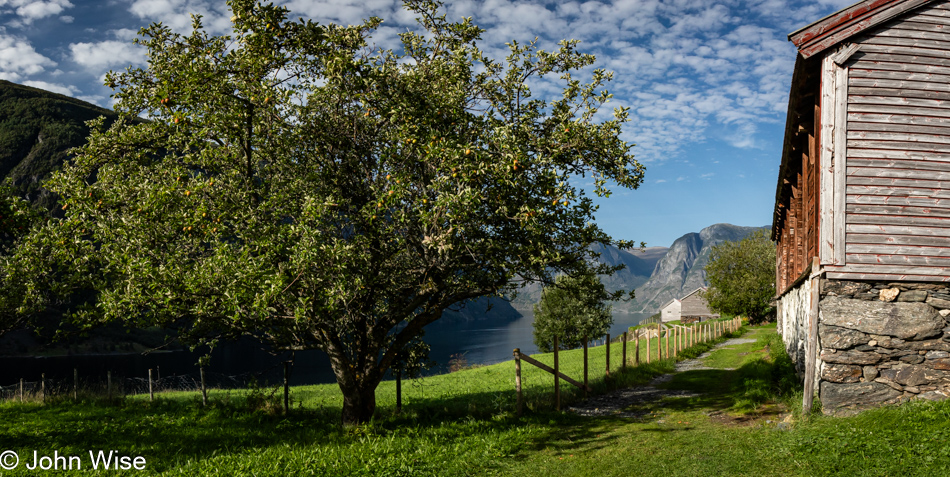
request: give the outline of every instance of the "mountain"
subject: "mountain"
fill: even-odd
[[[668,248],[664,247],[651,247],[643,249],[632,249],[622,250],[612,246],[595,245],[593,250],[600,254],[599,261],[606,264],[614,266],[622,264],[626,267],[610,276],[599,276],[609,292],[618,290],[629,291],[635,289],[648,281],[657,264],[667,252]],[[517,296],[511,302],[514,308],[522,312],[532,311],[532,306],[540,301],[542,287],[535,283],[519,289]],[[631,302],[618,302],[613,304],[614,311],[628,311]]]
[[[765,229],[769,227],[746,227],[727,224],[716,224],[703,229],[698,233],[689,233],[677,239],[658,263],[650,278],[636,290],[636,300],[630,307],[631,312],[640,312],[655,313],[671,299],[681,297],[697,288],[708,285],[704,268],[708,260],[712,247],[725,241],[737,241],[760,229]]]
[[[40,186],[52,171],[59,169],[66,158],[68,149],[84,144],[90,130],[85,122],[105,115],[109,123],[117,117],[116,113],[81,100],[35,88],[0,80],[0,181],[9,178],[18,194],[52,211],[57,199]]]

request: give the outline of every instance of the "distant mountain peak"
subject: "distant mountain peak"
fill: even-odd
[[[649,280],[636,289],[636,300],[631,307],[631,311],[654,313],[671,300],[681,298],[686,294],[698,288],[708,286],[705,269],[712,247],[726,241],[737,241],[756,231],[767,227],[748,227],[722,223],[718,223],[704,228],[699,232],[687,233],[674,241],[669,250],[657,264]]]

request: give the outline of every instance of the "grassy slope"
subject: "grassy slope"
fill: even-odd
[[[393,415],[394,385],[384,382],[378,393],[381,419],[370,425],[345,430],[337,425],[340,392],[332,385],[296,387],[292,394],[304,408],[287,419],[269,412],[266,404],[251,412],[247,403],[267,402],[270,389],[257,392],[215,392],[211,409],[200,409],[194,393],[167,394],[153,404],[136,397],[114,406],[93,402],[40,405],[0,404],[0,447],[18,450],[22,456],[33,450],[84,455],[88,449],[117,449],[126,454],[146,456],[150,472],[191,475],[601,475],[831,475],[943,475],[950,464],[947,445],[950,404],[927,403],[873,411],[849,419],[806,418],[789,430],[776,430],[776,422],[784,413],[781,402],[772,402],[780,363],[769,362],[763,349],[770,343],[775,357],[774,328],[758,328],[748,335],[758,342],[715,354],[706,364],[740,368],[699,370],[679,373],[667,386],[706,391],[701,397],[672,399],[643,407],[648,413],[639,419],[588,419],[551,411],[551,379],[526,365],[524,374],[529,410],[521,420],[513,417],[513,363],[508,362],[420,380],[404,385],[406,411],[400,416]],[[604,382],[602,363],[591,374],[595,387],[602,391],[622,383],[643,382],[673,365],[667,361],[626,371],[612,370],[613,382]],[[561,353],[563,368],[569,375],[580,376],[579,351]],[[604,347],[591,349],[591,362],[604,363]],[[620,346],[613,345],[611,363],[619,363]],[[552,362],[551,355],[540,355],[541,361]]]

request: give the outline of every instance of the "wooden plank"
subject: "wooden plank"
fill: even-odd
[[[904,206],[923,207],[950,208],[950,200],[946,199],[915,197],[900,197],[886,196],[864,195],[849,195],[846,202],[850,204],[875,205],[885,205]]]
[[[834,108],[834,146],[833,159],[834,163],[833,180],[833,239],[834,244],[833,251],[834,256],[833,263],[840,265],[846,263],[845,249],[846,237],[845,225],[846,213],[846,189],[847,145],[848,99],[848,80],[850,68],[834,65],[835,75]]]
[[[950,136],[950,128],[946,127],[903,124],[863,122],[854,120],[856,121],[849,121],[849,132],[876,131],[884,131],[896,133],[919,134],[928,134],[944,136]],[[853,116],[849,115],[849,118],[854,117],[861,117],[857,115]]]
[[[950,236],[938,237],[916,236],[908,235],[894,236],[878,234],[861,234],[855,233],[849,235],[849,246],[852,244],[873,244],[917,246],[938,247],[950,248]]]
[[[854,176],[849,176],[848,181],[848,185],[862,185],[892,187],[902,187],[928,189],[943,189],[950,190],[950,181],[945,181],[926,179],[904,178],[880,177]]]
[[[557,376],[571,384],[583,390],[590,392],[591,389],[585,388],[583,384],[573,379],[559,371],[556,374],[554,369],[544,364],[525,354],[520,353],[520,359],[533,365],[541,369]]]
[[[844,272],[830,271],[826,273],[826,277],[830,279],[842,280],[891,281],[941,281],[945,282],[950,281],[950,276],[943,276],[938,273],[933,275],[919,275],[897,274],[873,273],[851,272]]]
[[[908,72],[928,74],[937,74],[946,75],[950,74],[950,66],[926,64],[916,64],[911,61],[900,61],[901,58],[913,58],[906,56],[895,56],[886,60],[871,61],[868,56],[863,56],[857,59],[849,66],[853,68],[874,71],[885,71]]]
[[[897,170],[937,171],[941,172],[946,171],[950,171],[950,164],[942,162],[928,161],[900,160],[861,158],[855,157],[853,151],[849,158],[849,165],[853,165],[856,167],[865,167],[876,168],[884,170],[890,170],[890,168]]]
[[[833,160],[834,150],[834,97],[835,65],[830,56],[826,56],[822,62],[820,111],[819,152],[820,182],[819,201],[820,212],[819,237],[820,244],[819,251],[820,264],[835,264],[834,247],[834,166]]]
[[[848,214],[847,224],[889,225],[903,225],[921,227],[940,227],[950,229],[950,218],[937,216],[933,217],[887,215],[855,214]]]
[[[897,38],[919,40],[930,40],[944,42],[948,42],[948,36],[945,32],[925,31],[920,30],[915,27],[905,28],[905,24],[897,23],[876,32],[872,35],[876,38]],[[913,25],[911,22],[907,25]]]
[[[847,137],[849,140],[862,141],[904,142],[919,143],[923,145],[932,144],[950,144],[950,134],[943,135],[935,134],[925,134],[900,132],[867,131],[855,130],[852,126],[848,132]]]
[[[943,34],[945,35],[950,33],[950,25],[947,25],[940,23],[922,21],[918,21],[914,18],[906,18],[890,24],[887,29],[891,31],[902,31],[923,32]],[[901,35],[891,35],[894,36],[903,36]],[[936,17],[940,18],[944,17]]]
[[[850,74],[855,78],[865,78],[891,80],[910,82],[919,82],[935,84],[947,84],[950,80],[950,75],[931,73],[922,73],[910,71],[891,71],[875,69],[852,67]]]
[[[847,174],[849,177],[849,182],[851,182],[850,177],[880,177],[904,179],[916,179],[940,181],[950,181],[950,172],[922,170],[873,167],[847,167]]]
[[[875,95],[868,96],[851,94],[849,97],[849,103],[857,105],[873,105],[902,106],[915,109],[912,114],[916,114],[928,116],[938,114],[933,110],[945,110],[950,109],[950,103],[944,100],[934,99],[927,99],[907,97],[895,97]]]
[[[868,234],[909,235],[926,236],[934,236],[941,237],[950,236],[950,228],[933,227],[933,226],[924,227],[897,225],[878,225],[856,224],[847,224],[847,233]]]
[[[849,243],[847,246],[847,254],[854,254],[892,255],[897,256],[917,256],[940,257],[950,260],[950,248],[944,247],[930,247],[901,245],[879,244],[875,245],[861,244],[853,244]]]
[[[950,190],[898,187],[876,186],[850,185],[846,186],[848,195],[867,195],[888,196],[929,198],[950,199]]]
[[[912,151],[900,150],[890,150],[868,149],[853,148],[848,151],[850,158],[872,158],[887,159],[910,160],[916,160],[930,162],[950,162],[950,155],[931,152]]]
[[[860,104],[852,103],[849,108],[850,113],[892,114],[897,115],[907,115],[933,117],[950,118],[950,109],[934,108],[924,108],[913,106],[883,105],[881,104]],[[924,100],[915,100],[918,101],[926,101]]]
[[[839,66],[843,66],[858,50],[861,45],[853,43],[846,46],[831,56],[832,61]]]
[[[950,91],[950,85],[942,83],[915,81],[907,81],[891,79],[886,79],[866,77],[850,77],[850,86],[863,87],[888,88],[901,89],[908,89],[924,91],[938,91],[945,92]]]
[[[945,67],[950,67],[950,58],[929,56],[923,56],[915,54],[915,50],[909,49],[896,52],[888,51],[868,52],[868,46],[862,46],[861,51],[855,55],[856,63],[853,65],[861,65],[865,62],[878,63],[891,63],[901,65],[928,66],[926,65]]]
[[[872,113],[865,113],[849,112],[848,118],[850,123],[852,121],[864,123],[869,122],[903,125],[935,127],[943,127],[950,126],[950,118],[920,116]]]
[[[929,11],[921,11],[920,13],[916,13],[908,16],[906,20],[922,23],[941,25],[950,25],[950,15],[946,15],[934,14]]]
[[[939,276],[946,275],[950,275],[950,268],[944,267],[911,266],[905,265],[875,264],[849,264],[842,266],[835,266],[835,271],[859,272],[868,273],[887,273],[904,275]]]
[[[891,255],[882,254],[847,254],[847,259],[850,264],[864,264],[871,265],[875,264],[941,267],[950,267],[950,259],[937,257],[917,256]]]
[[[889,149],[903,151],[918,151],[950,154],[950,144],[945,144],[925,142],[903,141],[862,140],[858,139],[847,140],[848,147],[867,149],[887,150]]]
[[[860,54],[880,53],[881,54],[896,54],[913,56],[923,58],[946,58],[946,51],[939,49],[924,49],[911,46],[904,46],[881,44],[871,44],[865,40],[861,40]]]
[[[946,50],[950,49],[950,41],[944,41],[928,39],[920,39],[897,37],[877,36],[873,36],[861,41],[863,50],[865,45],[885,45],[905,47],[909,47],[917,49],[923,49]],[[918,54],[925,54],[923,51]]]
[[[857,214],[891,215],[898,216],[921,216],[944,217],[950,217],[950,208],[921,207],[905,206],[883,205],[855,204],[849,204],[847,207],[847,212]]]
[[[849,90],[850,96],[871,97],[911,98],[938,100],[950,100],[950,92],[944,92],[924,90],[903,89],[895,88],[861,87],[856,87],[852,86]]]

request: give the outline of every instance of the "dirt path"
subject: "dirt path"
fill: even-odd
[[[698,393],[682,390],[673,390],[658,388],[654,386],[672,380],[673,374],[665,374],[655,378],[647,385],[616,390],[610,393],[594,397],[568,409],[578,415],[594,417],[603,416],[640,417],[642,412],[625,410],[633,405],[660,400],[669,397],[696,397]],[[755,339],[743,338],[734,338],[721,343],[698,357],[693,359],[681,361],[676,364],[676,373],[692,370],[709,369],[715,369],[704,366],[703,362],[714,350],[733,345],[755,342]]]

